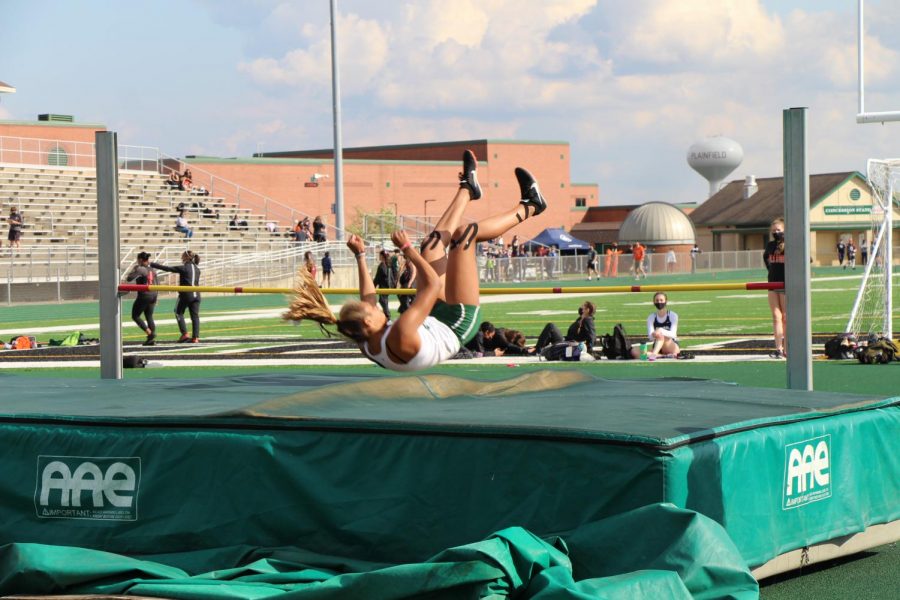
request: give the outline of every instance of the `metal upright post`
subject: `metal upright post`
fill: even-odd
[[[331,16],[332,79],[333,97],[334,145],[335,193],[335,201],[334,205],[336,236],[338,240],[343,240],[344,232],[344,213],[343,184],[341,114],[338,43],[337,42],[337,0],[330,1]]]
[[[115,132],[96,132],[95,137],[96,171],[97,183],[98,247],[100,318],[100,358],[102,379],[122,379],[122,366],[121,302],[118,293],[120,259],[119,240],[117,136]]]
[[[813,390],[811,327],[811,317],[809,221],[809,180],[806,137],[807,108],[790,108],[783,111],[784,180],[785,232],[785,266],[787,317],[787,385],[788,389]]]

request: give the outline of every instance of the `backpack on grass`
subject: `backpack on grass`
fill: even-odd
[[[24,350],[36,348],[38,347],[37,343],[34,337],[28,336],[15,336],[10,340],[9,347],[10,349],[19,350]]]
[[[605,357],[612,360],[619,359],[632,359],[631,351],[633,346],[628,342],[624,327],[621,323],[615,325],[612,335],[608,334],[601,337],[603,351],[602,352]]]
[[[541,352],[541,356],[544,360],[551,361],[580,361],[581,349],[581,343],[572,341],[564,341],[545,347]]]
[[[866,364],[886,364],[894,360],[900,360],[900,344],[888,338],[880,338],[866,346],[858,348],[856,356],[861,363]]]
[[[78,346],[80,342],[82,336],[81,332],[75,332],[68,335],[61,340],[57,340],[53,339],[49,340],[49,346],[61,346],[65,347],[70,346]]]
[[[826,341],[824,347],[827,358],[836,360],[856,358],[857,339],[853,334],[847,333],[842,333]]]

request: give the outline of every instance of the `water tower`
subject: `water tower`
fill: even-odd
[[[696,171],[709,181],[709,193],[710,197],[719,191],[723,180],[741,164],[743,157],[743,148],[735,141],[723,136],[716,136],[706,138],[692,145],[689,149],[687,155],[688,164]]]

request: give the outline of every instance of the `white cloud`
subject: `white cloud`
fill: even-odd
[[[627,3],[599,3],[594,0],[424,0],[376,5],[357,0],[344,0],[340,20],[345,145],[416,142],[477,137],[568,139],[572,143],[573,179],[600,182],[603,198],[628,203],[662,198],[674,201],[698,200],[707,186],[684,162],[687,146],[705,135],[722,134],[738,140],[745,148],[745,162],[734,175],[777,176],[781,171],[781,111],[788,106],[810,106],[811,168],[815,172],[860,168],[865,156],[876,155],[895,137],[890,129],[861,129],[854,123],[856,66],[855,25],[850,8],[844,13],[819,9],[815,3],[795,2],[798,9],[771,11],[759,0],[632,0]],[[271,124],[275,113],[284,129],[296,131],[290,138],[275,127],[256,129],[252,135],[267,135],[267,150],[284,140],[287,148],[317,147],[330,142],[330,43],[327,16],[308,17],[294,3],[277,3],[253,35],[295,40],[280,51],[251,53],[238,69],[266,90],[267,103],[247,109],[244,118]],[[900,11],[879,7],[867,40],[869,100],[893,109],[898,54],[891,24],[900,22]]]
[[[301,34],[307,42],[306,46],[289,51],[280,58],[266,57],[240,63],[237,70],[248,75],[256,82],[273,86],[283,85],[295,87],[310,86],[317,82],[331,82],[331,53],[330,28],[304,26]],[[339,53],[342,85],[350,94],[367,89],[385,65],[388,55],[388,36],[378,23],[351,14],[338,18],[338,30],[340,38]]]
[[[645,62],[669,64],[702,63],[711,66],[738,66],[749,58],[768,60],[778,56],[784,50],[785,36],[779,17],[767,14],[757,0],[681,0],[673,1],[643,2],[645,10],[630,10],[635,7],[629,2],[627,14],[624,10],[619,16],[631,15],[618,42],[617,52],[623,58]]]

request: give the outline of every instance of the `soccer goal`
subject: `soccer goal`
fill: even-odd
[[[892,318],[892,233],[893,209],[900,191],[900,159],[886,160],[870,159],[867,164],[867,177],[873,196],[872,220],[871,229],[873,237],[861,285],[857,294],[845,332],[854,334],[860,339],[885,336],[891,338],[893,329]]]

